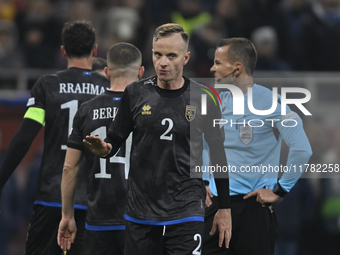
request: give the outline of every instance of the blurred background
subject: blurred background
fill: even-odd
[[[304,105],[313,115],[304,117],[299,109],[294,109],[304,119],[304,126],[314,153],[309,163],[322,164],[340,164],[340,150],[340,104],[338,99],[340,92],[340,0],[81,0],[0,0],[0,164],[10,141],[18,128],[25,112],[30,90],[36,81],[42,74],[51,73],[66,68],[66,60],[62,56],[60,51],[62,26],[65,22],[80,19],[91,20],[96,30],[98,47],[98,57],[106,58],[106,53],[110,46],[118,42],[125,41],[135,44],[143,53],[143,64],[146,69],[144,77],[154,74],[151,58],[152,36],[155,28],[164,23],[172,22],[181,24],[191,37],[190,42],[191,59],[185,69],[185,75],[189,77],[212,77],[209,70],[213,63],[215,47],[219,39],[231,37],[246,37],[254,43],[258,52],[258,60],[254,76],[257,83],[269,87],[286,87],[302,87],[311,91],[312,99]],[[293,255],[340,254],[340,184],[339,173],[335,173],[334,178],[325,178],[315,175],[311,178],[301,178],[289,194],[276,205],[279,228],[276,255]],[[5,186],[0,203],[0,255],[24,255],[25,238],[32,210],[43,141],[42,129],[29,152]],[[287,157],[287,148],[283,144],[282,153],[282,165]]]

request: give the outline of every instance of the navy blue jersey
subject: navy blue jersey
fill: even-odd
[[[68,140],[67,146],[73,148],[83,151],[85,155],[88,181],[88,198],[87,217],[86,221],[88,230],[104,230],[105,226],[124,225],[125,221],[123,215],[127,197],[127,180],[128,174],[131,139],[127,139],[127,151],[124,144],[116,154],[110,158],[100,158],[89,151],[83,144],[83,139],[90,134],[105,138],[110,125],[115,119],[123,92],[106,91],[106,92],[81,105],[74,119],[72,132]]]
[[[208,114],[202,114],[202,108],[201,95],[207,93],[200,88],[206,87],[186,78],[184,86],[176,90],[165,90],[157,86],[157,77],[151,77],[134,83],[127,86],[121,101],[120,109],[115,120],[109,128],[108,136],[105,141],[118,145],[125,140],[133,130],[133,134],[130,161],[130,169],[128,183],[129,187],[127,205],[125,212],[125,218],[134,222],[148,224],[171,224],[186,221],[203,220],[204,212],[205,190],[200,173],[195,174],[195,166],[202,166],[202,151],[203,147],[202,138],[203,132],[209,145],[217,141],[224,142],[224,130],[218,127],[213,128],[213,119],[221,119],[221,113],[219,105],[215,105],[212,98],[208,97],[207,104]]]
[[[109,88],[110,82],[107,78],[95,72],[91,73],[91,70],[82,69],[72,67],[52,75],[42,75],[31,90],[31,97],[28,102],[27,106],[39,108],[44,110],[45,114],[44,147],[41,165],[39,175],[38,186],[36,196],[36,204],[61,207],[61,180],[65,156],[67,147],[66,143],[72,127],[73,118],[81,104],[104,92]],[[87,205],[86,188],[86,177],[82,176],[78,182],[75,200],[76,204],[83,205]]]

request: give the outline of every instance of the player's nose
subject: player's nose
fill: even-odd
[[[166,56],[163,56],[160,60],[160,65],[162,66],[166,66],[168,63]]]

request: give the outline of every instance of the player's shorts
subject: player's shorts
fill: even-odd
[[[63,252],[57,242],[57,237],[59,226],[61,219],[61,208],[57,207],[52,207],[40,205],[34,205],[34,211],[32,219],[29,228],[26,243],[26,255],[62,255]],[[71,246],[71,249],[67,253],[67,255],[76,255],[83,254],[83,244],[85,225],[86,210],[75,209],[75,220],[77,225],[77,229],[75,241]]]
[[[84,250],[85,248],[84,255],[110,255],[108,254],[122,255],[124,254],[125,234],[125,230],[103,231],[92,231],[85,229]]]
[[[201,250],[203,231],[204,233],[204,222],[198,222],[186,222],[177,224],[162,226],[148,225],[138,224],[130,222],[127,222],[126,226],[125,255],[178,255],[185,255],[200,254]]]
[[[222,248],[218,247],[219,235],[217,230],[213,236],[209,235],[214,217],[218,209],[218,197],[212,197],[212,205],[206,208],[205,225],[204,231],[202,255],[208,255],[212,254],[217,255],[250,255],[273,255],[277,233],[277,226],[276,217],[272,205],[263,206],[256,201],[256,197],[251,197],[244,200],[242,195],[237,196],[231,196],[232,233],[232,236],[229,245],[229,249],[225,249],[225,245],[223,242]]]

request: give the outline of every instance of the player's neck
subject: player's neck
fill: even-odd
[[[67,68],[75,67],[78,68],[87,69],[91,70],[92,68],[92,58],[85,58],[77,59],[73,58],[73,59],[68,58],[68,63]]]
[[[124,91],[127,85],[128,85],[137,80],[137,78],[127,77],[116,77],[110,80],[110,90],[113,91]]]
[[[184,86],[185,80],[182,76],[179,76],[175,79],[167,81],[165,80],[160,80],[158,76],[157,80],[157,84],[160,88],[164,89],[173,90],[179,89]]]

